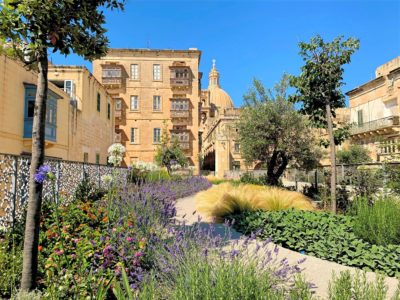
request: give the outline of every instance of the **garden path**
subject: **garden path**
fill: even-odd
[[[278,246],[279,249],[278,258],[281,259],[287,258],[289,262],[293,264],[302,259],[306,258],[305,262],[301,264],[302,272],[307,281],[314,283],[316,285],[315,294],[317,296],[321,299],[327,299],[328,291],[328,284],[334,271],[337,275],[340,271],[349,270],[352,272],[356,272],[357,268],[348,267],[332,262],[320,259],[315,257],[304,255],[294,251]],[[180,199],[176,202],[177,215],[177,220],[184,221],[186,225],[188,225],[198,222],[200,216],[202,218],[201,222],[207,223],[204,217],[197,212],[195,206],[195,195]],[[385,282],[388,287],[388,295],[391,296],[395,293],[397,286],[397,279],[389,277],[385,277]],[[239,239],[242,235],[232,229],[232,241]],[[367,280],[373,280],[376,275],[372,272],[367,272]],[[223,226],[220,226],[221,232],[223,235]],[[249,247],[255,247],[255,243],[249,245]],[[271,243],[270,247],[276,247]]]

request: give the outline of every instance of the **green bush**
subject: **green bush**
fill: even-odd
[[[352,211],[354,215],[354,231],[357,236],[373,244],[381,245],[396,244],[400,244],[400,202],[392,198],[386,198],[375,201],[372,205],[369,204],[367,199],[360,198],[355,201],[354,202]]]
[[[75,199],[83,201],[97,201],[101,199],[106,193],[106,191],[102,189],[96,187],[94,183],[90,181],[89,175],[85,172],[82,180],[78,185],[75,191]]]
[[[380,271],[390,276],[400,275],[400,245],[394,245],[383,246],[371,244],[357,237],[353,230],[354,221],[353,217],[322,212],[287,210],[286,211],[264,212],[246,212],[239,215],[230,216],[235,219],[235,228],[239,231],[248,234],[252,232],[257,232],[260,237],[266,239],[271,238],[276,243],[290,249],[303,252],[310,255],[345,265],[357,267],[370,271]]]
[[[387,299],[387,293],[388,289],[384,282],[384,278],[382,275],[378,275],[375,280],[375,282],[368,282],[366,277],[366,273],[364,271],[363,273],[357,272],[352,276],[348,270],[346,271],[342,271],[339,275],[333,274],[332,280],[329,283],[329,300],[351,300],[355,299],[378,300],[383,300]],[[400,295],[396,294],[390,299],[394,300],[398,300]]]
[[[371,157],[369,155],[369,151],[365,148],[360,145],[350,145],[349,149],[343,150],[338,150],[336,154],[337,162],[340,164],[356,164],[367,163],[372,161]]]
[[[14,237],[10,234],[8,234],[0,238],[0,299],[6,299],[10,298],[13,293],[19,288],[19,281],[21,276],[22,270],[22,243],[16,243]]]

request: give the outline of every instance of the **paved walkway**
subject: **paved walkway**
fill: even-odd
[[[313,283],[317,286],[314,294],[322,299],[327,299],[328,291],[328,284],[334,271],[337,275],[340,271],[349,270],[354,273],[357,269],[341,265],[314,257],[300,254],[300,253],[279,246],[279,253],[278,255],[279,259],[287,258],[289,262],[293,264],[301,259],[306,258],[305,262],[301,264],[302,269],[302,273],[308,281]],[[182,221],[185,220],[185,223],[189,225],[197,222],[200,215],[195,211],[195,196],[179,199],[176,205],[177,211],[177,219]],[[386,277],[385,281],[388,288],[388,295],[391,296],[396,292],[398,282],[396,278]],[[240,233],[233,231],[232,234],[232,240],[235,240],[241,237]],[[368,280],[372,280],[375,278],[375,274],[371,272],[367,272],[367,276]]]

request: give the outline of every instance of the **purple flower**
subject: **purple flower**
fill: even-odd
[[[134,240],[134,238],[130,237],[126,237],[126,241],[131,242],[135,241]]]
[[[47,176],[51,171],[51,170],[50,166],[46,165],[41,165],[37,171],[37,172],[34,176],[35,181],[38,183],[43,183]]]

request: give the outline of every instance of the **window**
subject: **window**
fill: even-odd
[[[161,109],[161,97],[159,96],[153,96],[153,111],[160,111]]]
[[[360,127],[363,123],[363,110],[359,110],[357,113],[358,120],[358,124]]]
[[[116,99],[115,102],[115,110],[117,111],[121,111],[122,109],[122,100],[120,99]]]
[[[131,64],[131,80],[139,80],[139,65],[137,64]]]
[[[73,96],[73,81],[71,80],[65,80],[64,83],[64,90],[68,95]]]
[[[171,134],[171,139],[173,140],[177,140],[179,142],[189,142],[189,133],[187,132],[175,132]]]
[[[110,119],[111,117],[111,107],[110,103],[107,103],[107,118]]]
[[[102,70],[102,77],[105,78],[117,78],[121,77],[121,68],[117,67],[107,67]]]
[[[235,170],[240,170],[240,161],[233,161],[232,165],[232,169]]]
[[[161,139],[161,129],[159,128],[154,128],[153,131],[153,143],[160,143]]]
[[[131,128],[130,137],[130,143],[133,144],[138,144],[139,142],[139,132],[138,128]]]
[[[138,100],[138,96],[134,95],[132,95],[130,99],[130,110],[133,111],[137,111],[139,109]]]
[[[97,93],[97,111],[100,112],[101,102],[101,98],[100,93]]]
[[[234,144],[234,152],[239,153],[240,151],[240,144],[236,142]]]
[[[100,154],[98,153],[96,153],[96,164],[100,164]]]
[[[153,80],[161,80],[161,65],[157,64],[153,65]]]
[[[189,110],[189,101],[185,99],[176,99],[172,100],[172,110],[177,110],[175,111],[181,110],[185,111]]]
[[[86,164],[87,163],[89,159],[87,151],[86,153],[85,151],[83,160]]]
[[[57,121],[57,102],[58,96],[49,90],[47,97],[46,111],[45,118],[45,140],[50,141],[56,141]],[[32,138],[32,132],[34,112],[36,92],[36,86],[30,85],[25,86],[25,97],[24,120],[24,138]]]
[[[175,69],[175,78],[184,79],[188,79],[190,74],[187,68],[181,68],[179,69]]]

